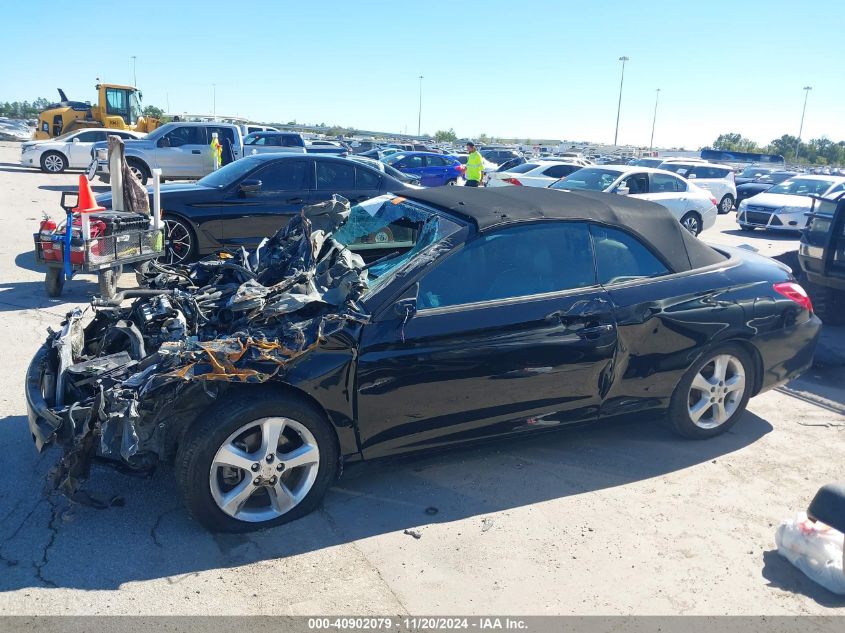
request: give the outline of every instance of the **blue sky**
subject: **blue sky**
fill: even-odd
[[[806,2],[711,0],[707,2],[615,1],[589,2],[490,0],[479,2],[404,1],[220,2],[216,0],[157,3],[154,9],[90,1],[82,11],[67,10],[65,3],[37,1],[4,4],[2,15],[7,28],[0,43],[0,101],[56,97],[59,86],[74,100],[94,100],[95,77],[114,83],[131,83],[131,55],[137,56],[137,80],[145,101],[176,112],[212,112],[212,83],[216,84],[216,113],[246,116],[259,120],[339,123],[365,129],[416,132],[418,110],[418,75],[423,74],[422,130],[429,133],[452,126],[459,136],[488,135],[611,142],[613,138],[622,54],[628,56],[619,133],[619,143],[649,144],[656,87],[661,89],[654,144],[695,148],[711,143],[720,132],[737,131],[763,144],[783,133],[798,134],[805,85],[811,85],[803,139],[825,135],[835,140],[845,139],[845,86],[841,45],[845,2],[813,0]]]

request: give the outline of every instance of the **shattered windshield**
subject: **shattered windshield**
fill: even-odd
[[[389,194],[366,201],[353,207],[347,220],[333,235],[334,239],[370,260],[367,270],[369,292],[373,292],[405,264],[418,254],[459,229],[460,225],[438,214],[432,209],[420,203]],[[374,260],[366,257],[368,250],[383,256]]]

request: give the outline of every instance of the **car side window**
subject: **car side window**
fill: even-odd
[[[261,168],[250,177],[261,181],[261,193],[279,191],[298,191],[306,189],[307,160],[293,161],[279,160],[271,163]]]
[[[639,278],[647,278],[665,275],[671,273],[664,264],[643,244],[633,236],[620,230],[592,224],[590,228],[595,256],[599,284],[611,285]]]
[[[192,145],[205,144],[203,129],[199,126],[181,126],[172,130],[163,136],[169,140],[169,147],[173,148],[185,145]]]
[[[626,176],[626,177],[622,184],[628,187],[629,191],[629,194],[642,194],[649,193],[648,174],[644,173],[636,173]]]
[[[423,157],[418,155],[412,156],[407,156],[402,159],[396,164],[394,166],[400,169],[421,168],[423,167]]]
[[[446,164],[443,158],[436,156],[425,156],[426,165],[429,167],[441,167]]]
[[[581,168],[573,165],[556,165],[546,169],[544,175],[550,177],[557,178],[561,178],[566,176]]]
[[[459,305],[589,287],[596,284],[589,230],[585,222],[544,222],[523,226],[511,227],[478,238],[447,258],[421,280],[418,301],[418,309]]]
[[[381,176],[367,169],[359,168],[355,168],[356,176],[356,189],[361,190],[378,190],[380,186]]]
[[[336,192],[347,190],[353,190],[355,187],[355,170],[352,165],[336,162],[322,161],[318,161],[316,167],[316,190],[330,190]]]
[[[679,178],[666,174],[652,173],[650,179],[650,193],[682,192],[687,190],[686,184]]]
[[[104,134],[96,131],[89,131],[85,132],[82,132],[73,137],[76,138],[81,142],[89,143],[90,142],[96,142],[102,140],[106,140]]]

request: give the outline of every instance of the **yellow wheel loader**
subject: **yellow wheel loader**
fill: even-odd
[[[50,105],[39,114],[35,139],[39,140],[53,138],[83,128],[104,128],[148,132],[158,127],[161,123],[159,119],[142,116],[141,93],[136,87],[98,83],[96,87],[98,94],[98,104],[93,106],[89,103],[68,100],[63,90],[58,88],[61,101]]]

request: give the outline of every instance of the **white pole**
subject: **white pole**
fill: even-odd
[[[81,220],[81,224],[82,240],[90,240],[90,222],[89,213],[85,212],[80,213]]]
[[[160,230],[161,220],[160,197],[160,187],[162,171],[159,167],[152,170],[153,182],[153,230]]]

